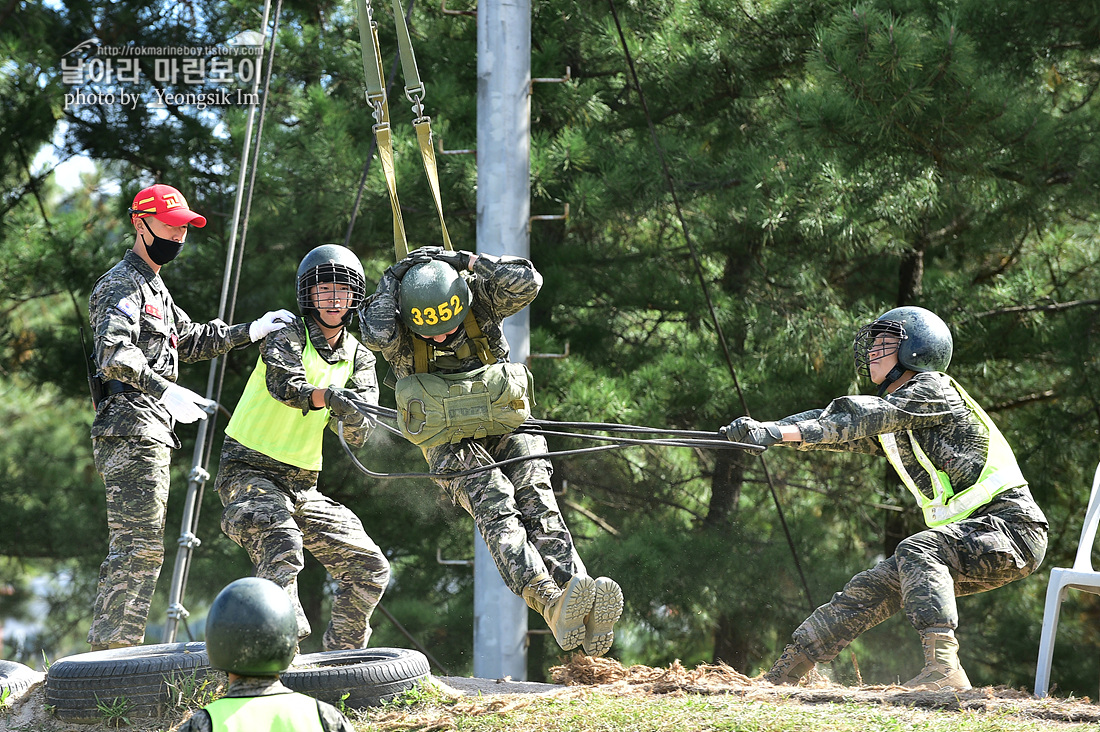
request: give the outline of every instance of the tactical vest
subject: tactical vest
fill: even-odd
[[[532,405],[533,378],[525,364],[504,362],[499,364],[486,337],[469,310],[463,323],[468,339],[456,352],[455,357],[463,361],[476,354],[483,366],[476,370],[451,374],[430,372],[434,359],[434,348],[430,342],[414,336],[414,373],[399,379],[394,386],[400,429],[406,438],[423,449],[464,439],[508,434],[530,417]]]
[[[303,415],[301,410],[282,403],[269,394],[266,383],[266,367],[261,356],[250,377],[243,394],[225,431],[226,435],[246,446],[283,463],[308,470],[319,471],[322,467],[323,434],[331,411],[324,408]],[[333,384],[341,386],[347,383],[353,372],[354,364],[350,361],[341,361],[331,364],[324,360],[312,345],[307,331],[302,356],[302,361],[307,382],[322,387]],[[346,331],[344,338],[350,340],[347,345],[354,354],[359,343]]]
[[[324,732],[316,700],[303,694],[291,693],[253,697],[223,697],[204,707],[211,719],[213,732],[255,732],[259,730],[274,732]]]
[[[903,483],[916,499],[928,527],[935,527],[945,525],[964,519],[978,509],[990,503],[995,496],[1009,489],[1028,485],[1019,468],[1013,452],[1006,439],[986,413],[952,377],[948,376],[950,383],[958,391],[969,410],[988,431],[989,439],[987,458],[978,480],[971,486],[956,494],[946,473],[937,469],[920,445],[911,430],[906,431],[914,454],[921,467],[929,476],[934,494],[932,498],[925,496],[903,464],[894,433],[879,434],[879,440],[889,461],[896,471]]]

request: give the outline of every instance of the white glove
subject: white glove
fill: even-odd
[[[286,323],[291,322],[296,318],[291,312],[285,309],[267,312],[264,316],[252,322],[249,327],[249,333],[251,341],[255,342],[284,327]]]
[[[201,419],[205,419],[217,408],[217,403],[177,384],[169,384],[160,399],[162,403],[173,418],[178,422],[188,424]]]

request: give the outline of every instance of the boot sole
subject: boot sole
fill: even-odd
[[[595,597],[591,613],[586,620],[583,650],[588,656],[602,656],[610,650],[614,639],[613,627],[620,617],[624,607],[624,598],[620,586],[612,579],[605,577],[595,579]]]
[[[596,582],[588,575],[576,575],[569,582],[564,590],[560,601],[562,605],[554,623],[550,624],[550,629],[561,648],[566,651],[574,649],[583,643],[586,631],[585,620],[592,610],[596,592]]]

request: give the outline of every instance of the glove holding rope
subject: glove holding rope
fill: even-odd
[[[760,422],[749,417],[741,417],[719,430],[732,442],[738,442],[758,445],[765,448],[783,442],[782,432],[778,424],[774,422]]]
[[[361,398],[353,390],[336,386],[330,386],[325,390],[324,397],[325,406],[338,418],[345,418],[353,416],[364,416],[354,404]]]

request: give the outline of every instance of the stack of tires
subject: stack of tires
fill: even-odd
[[[181,691],[198,687],[214,671],[210,668],[204,642],[191,642],[143,646],[86,653],[61,659],[51,665],[46,676],[46,703],[53,707],[58,718],[69,722],[92,723],[103,721],[105,709],[124,709],[127,717],[159,718],[171,714],[182,714]],[[291,689],[336,705],[342,703],[351,709],[376,706],[429,679],[429,665],[424,655],[414,650],[389,648],[321,652],[297,656],[290,668],[281,675],[282,682]]]

